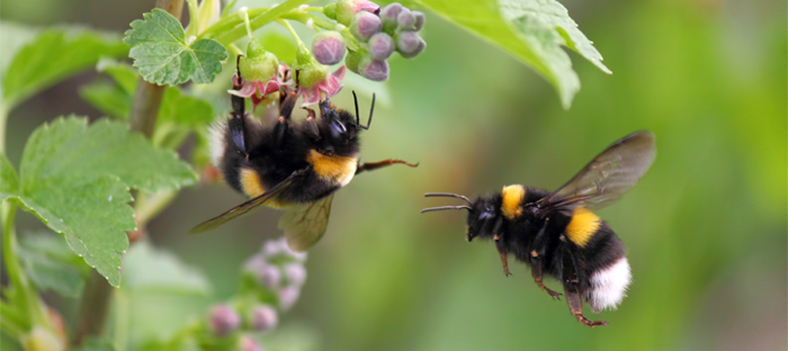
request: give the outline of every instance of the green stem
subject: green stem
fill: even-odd
[[[277,20],[277,22],[283,26],[288,30],[295,40],[299,47],[307,47],[304,43],[300,38],[292,26],[285,20]]]
[[[163,191],[153,194],[144,194],[140,195],[135,208],[138,223],[141,227],[146,224],[151,220],[172,202],[177,195],[177,191]]]
[[[253,30],[258,29],[267,24],[277,19],[284,14],[311,0],[288,0],[283,3],[261,14],[250,21],[250,25]],[[242,38],[245,34],[245,28],[236,26],[235,28],[223,33],[216,38],[222,45],[226,46]]]
[[[3,104],[0,107],[0,155],[5,155],[5,145],[6,129],[8,114],[8,109],[7,105]]]
[[[188,9],[190,17],[188,27],[185,33],[185,37],[188,38],[197,34],[199,30],[199,8],[197,0],[187,0],[188,5]]]

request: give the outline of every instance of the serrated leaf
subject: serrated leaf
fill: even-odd
[[[570,18],[565,8],[555,0],[486,0],[482,1],[460,0],[415,0],[411,2],[423,5],[438,14],[507,51],[528,65],[552,84],[558,92],[564,107],[568,109],[574,96],[580,89],[580,82],[569,57],[560,46],[566,46],[578,52],[606,73],[611,73],[602,62],[602,57],[589,40],[579,30],[576,23]]]
[[[210,292],[210,286],[207,280],[199,271],[184,264],[172,253],[156,249],[147,241],[140,241],[125,255],[123,264],[124,276],[124,288],[137,291],[174,293],[183,294],[205,295]]]
[[[7,194],[15,192],[19,189],[19,183],[17,174],[13,167],[3,154],[0,154],[0,202],[5,198],[2,194]]]
[[[125,232],[136,228],[132,208],[127,204],[132,200],[128,191],[130,186],[151,192],[175,188],[195,182],[197,176],[169,150],[155,150],[141,135],[130,132],[124,123],[100,120],[89,127],[85,118],[70,117],[59,119],[34,131],[28,140],[23,153],[20,169],[19,185],[15,191],[0,195],[13,199],[24,209],[34,214],[55,231],[64,235],[70,248],[91,266],[96,268],[114,287],[120,284],[120,254],[128,248],[128,242]]]
[[[125,42],[132,47],[128,56],[134,59],[134,66],[138,68],[140,75],[148,82],[160,85],[176,85],[184,83],[191,79],[197,83],[210,83],[222,68],[221,61],[227,59],[227,54],[223,46],[218,42],[212,39],[199,39],[187,45],[183,27],[177,19],[165,11],[159,9],[155,9],[150,13],[143,14],[143,20],[136,20],[131,23],[131,29],[126,32]]]
[[[128,48],[120,39],[106,34],[84,29],[51,29],[43,32],[33,41],[28,43],[20,49],[3,74],[3,97],[4,103],[9,109],[39,91],[69,76],[94,65],[101,56],[116,57],[127,56]]]
[[[88,267],[78,256],[74,254],[66,243],[61,239],[56,237],[50,233],[29,233],[20,237],[20,248],[18,252],[18,256],[28,276],[40,290],[52,289],[63,296],[75,298],[79,297],[84,286],[84,275]]]
[[[133,102],[132,96],[125,91],[119,86],[104,80],[97,80],[79,89],[80,96],[94,107],[103,113],[109,116],[121,119],[128,119]]]

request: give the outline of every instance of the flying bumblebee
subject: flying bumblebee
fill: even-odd
[[[612,204],[637,183],[649,168],[656,156],[655,135],[648,131],[639,131],[620,139],[596,157],[568,182],[554,192],[520,185],[505,186],[501,192],[471,200],[462,195],[447,193],[427,193],[425,197],[452,197],[461,199],[468,204],[427,208],[421,213],[452,209],[468,209],[466,239],[469,243],[476,237],[493,240],[502,262],[505,275],[509,276],[508,254],[530,266],[534,282],[553,298],[558,299],[560,294],[543,285],[543,273],[553,277],[563,284],[564,293],[571,312],[579,322],[590,327],[606,325],[606,321],[591,321],[583,316],[583,298],[597,313],[607,308],[615,309],[625,296],[625,292],[631,281],[630,267],[626,258],[624,245],[608,225],[591,211]]]
[[[287,212],[280,219],[278,228],[283,229],[289,247],[295,251],[304,251],[317,242],[326,230],[332,199],[335,191],[348,184],[356,174],[396,164],[402,164],[414,167],[418,165],[392,159],[369,163],[359,163],[359,131],[369,129],[374,109],[374,94],[367,126],[360,124],[358,114],[358,103],[354,92],[356,116],[344,110],[336,108],[327,98],[319,102],[320,119],[316,118],[314,111],[306,108],[308,116],[303,123],[293,124],[290,118],[298,97],[297,90],[285,88],[280,92],[279,119],[272,125],[264,125],[245,112],[244,98],[232,94],[231,101],[233,110],[228,119],[213,128],[214,136],[213,146],[214,162],[228,184],[251,199],[214,218],[202,223],[190,230],[191,234],[211,230],[262,205],[277,208],[287,208]],[[233,90],[239,90],[242,86],[241,73],[237,71],[237,78],[233,83]]]

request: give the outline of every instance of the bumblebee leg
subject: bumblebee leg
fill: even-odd
[[[412,164],[402,160],[394,159],[390,159],[381,161],[369,163],[359,163],[355,175],[365,171],[370,171],[389,166],[396,164],[403,164],[412,167],[417,167],[419,163],[415,164]]]
[[[531,264],[531,268],[532,276],[535,282],[541,289],[545,291],[553,298],[560,301],[560,295],[563,295],[546,287],[543,283],[543,271],[544,267],[541,259],[534,257],[532,252]]]
[[[276,144],[281,146],[284,144],[284,140],[289,124],[290,117],[295,106],[298,96],[295,92],[287,92],[285,97],[280,104],[280,116],[274,128],[273,132],[276,142]]]
[[[607,326],[607,321],[592,321],[583,316],[582,311],[582,300],[581,296],[579,292],[573,285],[567,284],[564,287],[565,294],[568,305],[572,314],[576,317],[577,321],[587,326],[592,328],[595,326]]]
[[[315,116],[316,116],[315,111],[311,109],[305,108],[307,112],[308,116],[304,123],[304,129],[306,134],[310,136],[316,140],[320,140],[321,138],[317,124]]]
[[[502,242],[498,236],[496,235],[494,238],[497,250],[500,256],[501,262],[502,260],[503,268],[504,272],[507,277],[512,275],[509,270],[507,253],[504,248]]]

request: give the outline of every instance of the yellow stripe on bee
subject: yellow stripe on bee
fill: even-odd
[[[502,191],[502,201],[501,210],[507,219],[512,220],[522,215],[523,208],[522,207],[522,203],[525,196],[525,188],[521,185],[510,185],[504,187]]]
[[[242,168],[240,174],[240,181],[243,191],[247,196],[251,198],[256,197],[264,193],[265,189],[262,184],[260,177],[258,173],[252,169],[248,168]]]
[[[596,215],[585,208],[579,207],[574,210],[569,224],[566,229],[566,233],[570,240],[580,247],[584,247],[597,231],[601,224],[601,219]]]
[[[349,183],[355,174],[357,166],[357,159],[352,157],[347,157],[335,155],[325,155],[313,149],[307,156],[307,160],[312,166],[315,173],[321,178],[333,184],[344,186]]]

